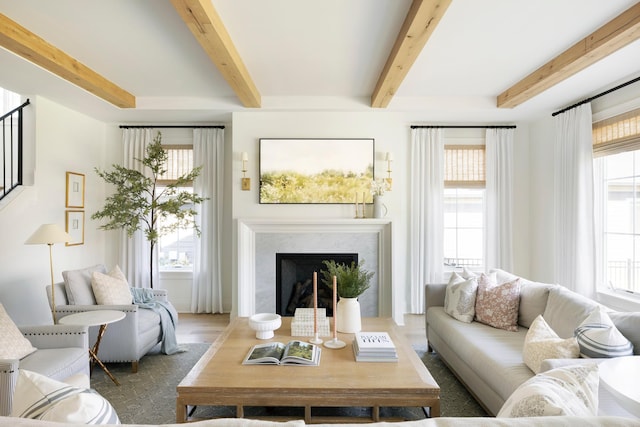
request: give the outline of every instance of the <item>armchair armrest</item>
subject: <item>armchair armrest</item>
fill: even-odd
[[[41,349],[72,347],[78,347],[88,349],[88,329],[86,326],[70,325],[39,325],[37,326],[23,326],[19,328],[25,337],[31,342],[34,347]]]
[[[429,307],[436,306],[444,306],[445,297],[447,284],[426,284],[425,287],[424,297],[425,299],[425,313]]]
[[[9,416],[12,406],[13,396],[18,376],[19,359],[0,359],[0,416]]]
[[[162,301],[167,302],[168,300],[168,291],[165,289],[153,289],[153,294],[155,299],[159,301]]]

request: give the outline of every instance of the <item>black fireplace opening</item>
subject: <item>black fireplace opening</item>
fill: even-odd
[[[276,253],[276,313],[285,316],[294,316],[296,308],[313,308],[313,273],[317,271],[318,279],[318,308],[326,308],[326,314],[329,318],[334,315],[332,307],[333,295],[331,288],[323,284],[321,270],[327,270],[322,261],[334,261],[339,264],[351,265],[352,262],[358,263],[358,253]]]

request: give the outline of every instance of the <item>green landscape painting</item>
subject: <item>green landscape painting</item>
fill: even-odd
[[[364,196],[367,203],[371,203],[370,189],[374,174],[374,139],[260,139],[260,203],[267,204],[340,204],[355,203],[357,198],[361,204]]]

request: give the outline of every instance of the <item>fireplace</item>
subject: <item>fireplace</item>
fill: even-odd
[[[323,285],[321,270],[327,270],[322,261],[333,261],[349,265],[353,262],[358,263],[358,253],[276,253],[276,313],[285,316],[293,316],[297,307],[313,308],[313,273],[318,272],[318,307],[326,309],[327,316],[333,316],[332,303],[332,289]]]

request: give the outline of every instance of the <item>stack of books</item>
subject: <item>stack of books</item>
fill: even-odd
[[[353,341],[353,349],[356,361],[361,362],[397,362],[398,358],[396,348],[388,333],[386,332],[357,332]]]
[[[314,308],[296,308],[294,315],[294,318],[291,323],[291,336],[308,336],[312,337],[315,335],[314,330]],[[326,316],[326,308],[318,308],[317,316],[318,328],[318,337],[326,337],[330,336],[329,320]]]

